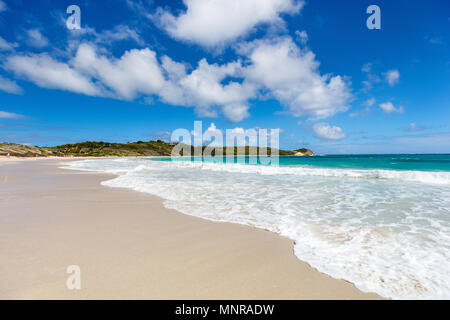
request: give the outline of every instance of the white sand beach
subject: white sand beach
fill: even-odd
[[[379,295],[363,293],[348,282],[332,278],[312,268],[295,257],[291,240],[270,232],[238,224],[213,222],[186,215],[164,208],[161,198],[124,189],[103,187],[100,182],[109,179],[108,175],[59,169],[60,163],[65,159],[44,159],[24,160],[0,159],[0,299],[379,299]],[[67,269],[71,264],[81,267],[81,290],[66,289]]]

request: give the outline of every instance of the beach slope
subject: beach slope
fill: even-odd
[[[59,169],[60,159],[36,159],[38,160],[4,161],[0,164],[0,293],[0,299],[379,299],[377,295],[363,293],[347,282],[332,278],[315,270],[294,256],[292,241],[267,231],[236,224],[213,222],[189,216],[164,208],[162,200],[153,196],[124,189],[101,187],[100,182],[113,177],[108,175]],[[65,272],[70,264],[81,267],[81,290],[68,290],[65,284],[69,275]]]

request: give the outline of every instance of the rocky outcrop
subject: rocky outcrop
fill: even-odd
[[[302,149],[294,150],[295,153],[293,154],[296,156],[313,156],[314,154],[314,152],[309,149],[303,148]]]

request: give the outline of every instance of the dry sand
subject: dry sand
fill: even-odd
[[[377,295],[363,293],[347,282],[332,278],[315,270],[294,256],[292,241],[267,231],[235,224],[213,222],[189,216],[164,208],[160,198],[128,190],[104,187],[99,184],[112,176],[58,169],[62,159],[39,159],[35,161],[1,160],[0,169],[0,299],[379,299]],[[81,290],[67,290],[66,285],[67,275],[66,270],[69,265],[78,265],[81,269]]]

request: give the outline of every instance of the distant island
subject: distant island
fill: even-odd
[[[62,157],[66,156],[81,157],[122,157],[145,156],[171,156],[171,152],[173,148],[177,143],[170,143],[159,140],[154,141],[141,141],[126,143],[125,144],[119,143],[97,142],[90,141],[72,144],[68,144],[52,147],[44,147],[24,145],[12,143],[0,143],[0,156],[29,157],[48,157],[53,156]],[[278,150],[279,155],[284,156],[310,156],[315,154],[311,150],[304,148],[294,150]],[[260,147],[254,148],[247,147],[234,147],[233,153],[237,156],[239,148],[245,148],[245,155],[250,155],[250,151],[256,149],[258,155]],[[191,155],[195,154],[195,151],[205,150],[206,146],[198,147],[191,146]],[[222,154],[225,156],[231,147],[222,147]],[[271,155],[274,149],[268,147],[267,154]],[[213,149],[212,155],[215,155]],[[183,155],[181,151],[180,156]]]

